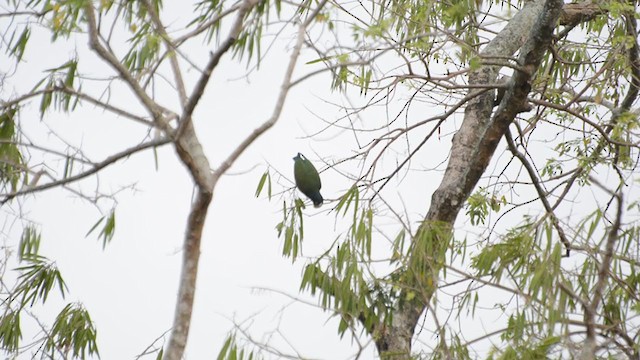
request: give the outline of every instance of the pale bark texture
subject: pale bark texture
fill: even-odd
[[[194,303],[201,241],[208,209],[212,201],[215,188],[219,180],[252,143],[274,125],[279,118],[291,86],[291,79],[304,41],[305,31],[327,1],[322,1],[299,27],[296,40],[273,111],[272,115],[246,137],[216,169],[212,170],[196,134],[191,121],[191,115],[207,84],[212,72],[219,62],[222,55],[231,48],[243,28],[243,22],[247,13],[258,3],[254,0],[246,0],[239,9],[235,23],[228,38],[222,43],[218,51],[212,54],[203,74],[185,105],[185,109],[181,117],[182,122],[177,132],[176,150],[180,159],[190,172],[196,187],[196,194],[188,219],[183,249],[183,260],[179,291],[174,314],[174,326],[172,330],[170,340],[163,358],[165,360],[179,360],[183,358],[188,339]]]
[[[257,3],[257,0],[246,0],[236,7],[235,19],[226,37],[211,54],[205,67],[188,95],[179,62],[171,55],[171,68],[180,98],[181,112],[177,114],[163,108],[154,101],[131,74],[101,42],[93,5],[88,2],[86,9],[89,26],[90,47],[107,63],[112,67],[129,86],[138,99],[145,107],[156,126],[163,130],[167,139],[163,143],[172,142],[179,158],[190,174],[195,188],[195,195],[188,217],[183,244],[182,266],[172,328],[169,341],[163,355],[163,360],[179,360],[183,358],[189,335],[195,297],[202,237],[208,210],[212,202],[214,190],[218,181],[253,142],[274,125],[279,118],[291,84],[291,79],[304,39],[304,31],[326,2],[322,2],[299,28],[297,41],[291,56],[273,113],[266,121],[247,136],[216,169],[212,169],[193,125],[192,115],[204,93],[214,71],[222,58],[232,47],[245,27],[247,16]],[[146,8],[157,32],[162,35],[163,41],[168,52],[174,52],[180,45],[179,41],[171,39],[150,1],[145,1]],[[175,129],[169,126],[170,119],[178,119],[178,125]]]
[[[414,238],[409,269],[404,271],[411,275],[406,277],[406,288],[414,288],[418,284],[427,290],[412,301],[397,304],[393,312],[393,319],[390,328],[379,327],[374,335],[379,353],[383,359],[409,359],[411,351],[411,341],[421,314],[425,311],[435,289],[432,285],[442,267],[424,252],[433,248],[433,244],[427,244],[419,234],[425,231],[433,231],[434,224],[440,231],[450,232],[463,205],[487,167],[498,144],[517,114],[527,109],[526,100],[531,88],[531,82],[552,40],[552,35],[562,12],[563,2],[558,0],[538,0],[527,2],[508,24],[481,52],[482,58],[508,57],[519,51],[518,64],[519,68],[509,82],[502,104],[494,111],[494,91],[471,90],[469,95],[475,95],[466,105],[463,122],[453,139],[451,154],[442,182],[433,195],[427,216]],[[499,68],[495,66],[482,66],[469,74],[470,86],[496,83]],[[439,233],[437,241],[444,242],[446,237]]]

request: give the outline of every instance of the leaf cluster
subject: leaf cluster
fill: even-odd
[[[58,314],[49,330],[42,324],[45,336],[41,339],[23,348],[21,347],[22,331],[21,319],[24,315],[27,308],[32,308],[39,302],[43,307],[52,293],[58,293],[63,299],[68,292],[67,286],[55,263],[43,256],[38,254],[41,240],[41,235],[34,226],[27,226],[24,230],[18,247],[19,253],[19,259],[23,265],[18,267],[14,270],[18,273],[16,285],[10,289],[6,297],[2,302],[2,315],[0,315],[0,348],[8,353],[16,354],[29,348],[34,348],[44,356],[53,359],[66,357],[69,352],[73,358],[84,359],[92,355],[99,355],[97,344],[97,331],[87,311],[80,304],[74,303],[67,304]]]

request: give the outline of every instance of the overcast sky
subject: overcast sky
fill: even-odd
[[[316,307],[294,301],[284,293],[316,303],[311,297],[298,294],[303,258],[293,264],[281,256],[282,243],[274,228],[281,219],[282,202],[299,195],[291,188],[293,157],[299,150],[316,162],[318,168],[324,167],[317,154],[329,161],[351,153],[353,144],[341,131],[331,130],[312,140],[305,136],[326,126],[309,111],[317,111],[329,121],[339,116],[337,108],[323,104],[323,99],[330,99],[330,77],[321,75],[295,88],[277,125],[250,148],[217,186],[203,237],[197,294],[187,354],[188,359],[212,358],[219,351],[228,332],[238,323],[255,341],[267,343],[286,353],[316,358],[348,358],[357,350],[346,335],[342,341],[337,335],[337,322]],[[39,225],[43,238],[40,253],[56,262],[69,288],[68,297],[51,296],[45,307],[35,306],[33,311],[44,324],[51,324],[66,302],[80,302],[88,309],[98,330],[100,351],[102,359],[132,359],[171,328],[180,272],[182,242],[192,191],[191,180],[170,146],[158,150],[158,170],[152,152],[135,155],[105,170],[98,178],[81,182],[72,188],[89,193],[98,185],[104,193],[117,192],[116,237],[104,250],[95,235],[84,237],[93,224],[112,207],[109,198],[98,202],[100,209],[67,191],[53,190],[26,197],[2,209],[9,213],[20,214]],[[194,117],[198,134],[212,165],[216,166],[252,130],[271,114],[291,45],[286,36],[275,44],[257,71],[251,71],[227,57],[217,70]],[[35,101],[20,117],[21,124],[32,141],[64,149],[61,139],[82,149],[87,156],[96,161],[139,142],[146,137],[148,129],[85,104],[72,114],[55,113],[41,121],[37,113],[39,101]],[[62,64],[77,53],[80,60],[80,73],[93,76],[113,74],[88,51],[86,37],[73,37],[63,46],[64,40],[52,45],[48,34],[36,30],[32,35],[22,68],[6,80],[3,97],[29,90],[44,74],[43,70]],[[343,228],[328,211],[335,203],[330,203],[318,211],[310,207],[306,212],[304,255],[318,254],[326,250]],[[334,200],[352,185],[334,172],[322,173],[324,197]],[[268,163],[285,177],[273,173],[273,201],[253,197],[257,183]],[[15,246],[25,223],[7,215],[4,224],[4,243]],[[126,88],[116,86],[109,95],[114,103],[131,102],[130,109],[140,109]],[[164,13],[176,17],[165,21],[170,24],[188,21],[192,13],[188,7],[175,7]],[[201,63],[211,49],[194,41],[187,53]],[[25,318],[23,322],[25,344],[37,336],[35,323]],[[305,73],[304,62],[311,60],[311,54],[302,58],[296,75]],[[157,94],[175,105],[175,93]],[[5,60],[1,71],[9,72],[13,69]],[[192,81],[199,73],[192,71],[186,76]],[[40,154],[31,154],[31,161],[40,161]],[[5,280],[16,274],[10,270]]]
[[[313,305],[318,299],[298,293],[304,258],[293,264],[281,255],[282,245],[274,226],[282,219],[282,202],[301,195],[292,188],[293,155],[301,151],[320,168],[358,151],[356,137],[350,130],[332,128],[308,139],[344,114],[335,104],[345,103],[338,94],[330,92],[331,77],[323,74],[293,88],[278,124],[251,147],[217,186],[204,232],[197,293],[187,353],[187,359],[212,358],[219,350],[228,332],[237,324],[257,342],[267,343],[282,352],[311,358],[344,359],[352,357],[358,349],[348,334],[341,340],[337,334],[337,321]],[[81,302],[89,311],[98,329],[101,359],[131,359],[171,328],[181,266],[181,249],[192,192],[191,180],[170,146],[158,150],[158,169],[152,152],[135,155],[103,171],[98,178],[82,182],[72,188],[90,193],[97,185],[104,192],[116,193],[116,236],[104,250],[95,235],[84,236],[94,223],[111,209],[112,199],[101,200],[96,207],[68,191],[53,190],[29,196],[4,207],[3,242],[12,247],[16,245],[24,223],[9,213],[20,214],[39,225],[43,237],[41,254],[55,261],[70,289],[65,300],[53,295],[45,307],[33,307],[43,323],[50,324],[67,301]],[[227,57],[217,70],[194,116],[196,131],[213,167],[218,165],[249,132],[271,115],[293,38],[285,33],[273,46],[257,71],[251,71]],[[19,118],[31,140],[61,147],[60,138],[79,147],[95,161],[142,141],[148,134],[143,126],[111,115],[86,104],[73,114],[54,114],[40,121],[37,100]],[[440,180],[451,141],[451,132],[462,119],[457,114],[411,163],[411,177],[401,172],[382,194],[393,206],[404,206],[412,225],[427,211],[430,197]],[[48,35],[34,31],[22,70],[6,80],[3,97],[30,89],[44,73],[26,69],[46,69],[63,63],[76,52],[80,58],[80,72],[86,75],[113,74],[88,51],[86,37],[74,37],[64,46],[52,46]],[[330,211],[338,198],[354,183],[332,168],[322,172],[322,195],[329,201],[320,209],[306,208],[303,256],[323,254],[350,222]],[[168,1],[164,21],[174,29],[194,15],[190,8]],[[255,186],[268,165],[271,169],[274,199],[254,198]],[[390,109],[379,107],[354,120],[370,126],[385,123]],[[462,325],[469,334],[489,331],[504,314],[475,319],[475,326]],[[202,64],[211,48],[193,41],[185,52]],[[393,237],[400,227],[387,212],[376,225]],[[294,79],[319,67],[304,64],[317,56],[309,52],[300,59]],[[407,121],[424,118],[438,110],[417,103]],[[110,95],[117,104],[133,97],[124,87],[115,87]],[[439,341],[429,331],[429,320],[420,338],[425,348]],[[175,106],[175,95],[159,84],[157,96]],[[374,252],[382,253],[390,247],[384,236],[375,236]],[[401,93],[394,96],[389,108],[398,110],[409,96]],[[357,177],[361,171],[352,162],[336,169]],[[390,172],[396,159],[389,159],[380,168],[381,175]],[[584,200],[587,206],[574,214],[591,211],[593,200]],[[510,159],[506,155],[498,155],[495,164],[503,164]],[[348,94],[355,103],[362,102],[357,92]],[[25,331],[24,341],[28,343],[35,332]],[[4,73],[12,70],[5,60],[0,68]],[[373,346],[369,346],[364,359],[373,357]],[[510,215],[516,224],[522,214],[516,212]],[[198,73],[192,70],[187,77],[192,83]],[[35,323],[24,318],[25,326],[35,329]],[[489,309],[496,301],[490,298],[485,305]],[[357,134],[359,142],[371,135]],[[482,234],[460,234],[471,239]],[[130,109],[140,109],[133,99]],[[0,19],[0,26],[4,29],[7,19]],[[539,151],[544,151],[546,144],[539,144]],[[34,153],[32,161],[41,160]]]

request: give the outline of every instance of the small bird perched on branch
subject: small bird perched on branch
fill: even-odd
[[[316,208],[321,206],[323,202],[323,198],[320,193],[321,185],[320,175],[312,163],[302,154],[299,153],[293,158],[294,162],[294,176],[297,188],[306,196],[311,200]]]

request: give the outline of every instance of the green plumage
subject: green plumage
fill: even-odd
[[[312,163],[302,154],[299,153],[293,158],[294,162],[294,176],[297,188],[312,201],[315,207],[320,207],[323,202],[323,198],[320,193],[321,185],[320,175]]]

